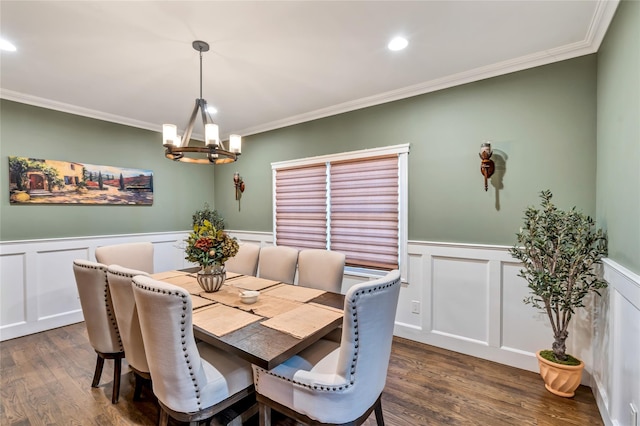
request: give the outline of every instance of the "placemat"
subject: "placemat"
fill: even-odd
[[[242,276],[242,274],[234,272],[226,271],[226,278],[227,280],[237,278]]]
[[[301,305],[301,302],[293,301],[261,294],[256,302],[252,304],[248,304],[242,303],[239,294],[240,290],[223,286],[219,291],[211,293],[201,293],[200,296],[228,306],[240,309],[263,317],[270,318],[289,311],[296,308]]]
[[[204,291],[197,282],[195,277],[188,275],[179,276],[163,279],[162,281],[178,286],[184,289],[189,293],[193,295],[198,295]]]
[[[337,319],[342,317],[342,312],[337,312],[333,309],[326,309],[320,305],[312,304],[303,304],[297,308],[282,314],[276,316],[261,323],[263,325],[288,334],[299,339],[303,339]]]
[[[149,275],[154,279],[159,280],[166,280],[164,279],[180,276],[187,275],[188,273],[184,271],[173,270],[169,270],[169,271],[162,272]]]
[[[302,302],[306,302],[319,296],[325,293],[325,291],[316,289],[287,284],[282,284],[266,289],[265,291],[268,295],[285,299]]]
[[[257,277],[253,276],[243,276],[234,279],[227,283],[225,280],[225,284],[245,290],[255,290],[259,291],[279,284],[279,281],[275,281]]]
[[[193,310],[197,309],[214,304],[215,302],[212,300],[198,296],[194,295],[191,295],[192,304],[192,308]]]
[[[193,324],[219,337],[241,328],[256,321],[262,320],[262,317],[248,313],[244,311],[220,304],[215,304],[211,306],[199,309],[193,313]]]

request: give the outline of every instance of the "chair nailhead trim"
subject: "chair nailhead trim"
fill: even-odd
[[[199,407],[202,405],[200,398],[200,392],[199,385],[191,364],[190,356],[188,352],[188,348],[186,344],[186,321],[185,319],[186,315],[183,311],[182,316],[180,331],[181,331],[181,343],[184,357],[194,388],[194,393],[196,398],[196,402]],[[163,289],[162,290],[134,282],[134,285],[138,288],[147,291],[180,297],[183,305],[181,310],[186,311],[188,307],[188,300],[187,295],[178,291],[173,292]]]
[[[318,391],[327,391],[331,392],[336,391],[343,391],[354,385],[359,348],[358,339],[358,320],[357,303],[359,296],[365,293],[372,293],[379,290],[383,290],[391,287],[395,285],[400,285],[400,279],[379,285],[368,289],[357,291],[349,301],[350,307],[354,321],[355,347],[354,357],[350,369],[351,376],[348,385],[332,386],[312,386],[283,376],[264,369],[259,367],[255,367],[257,372],[256,379],[256,389],[259,389],[259,379],[260,373],[265,373],[295,384],[304,387]]]
[[[98,269],[103,271],[104,285],[104,295],[105,307],[108,318],[115,333],[118,341],[119,351],[120,352],[124,351],[121,339],[114,312],[113,312],[107,277],[107,269],[104,265],[100,264],[96,265],[91,265],[79,264],[74,261],[74,265],[81,268],[90,269]]]

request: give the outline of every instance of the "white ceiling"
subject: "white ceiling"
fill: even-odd
[[[0,35],[17,45],[17,52],[2,52],[0,59],[0,94],[3,98],[159,131],[162,123],[170,122],[184,128],[199,92],[199,57],[190,44],[196,39],[207,41],[212,49],[203,56],[203,97],[220,111],[215,118],[223,136],[233,132],[246,135],[566,59],[596,52],[616,9],[618,1],[553,0],[469,1],[252,1],[0,1]],[[385,48],[389,38],[403,34],[411,43],[405,51],[391,52]]]

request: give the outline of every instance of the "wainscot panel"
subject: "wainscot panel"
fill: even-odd
[[[508,253],[508,247],[409,241],[408,248],[407,282],[402,285],[396,319],[395,335],[409,339],[532,371],[538,371],[535,350],[550,347],[553,338],[546,316],[521,301],[528,293],[526,282],[517,276],[520,266]],[[183,257],[186,232],[179,232],[4,242],[0,243],[0,339],[5,340],[69,324],[83,320],[71,267],[74,258],[94,259],[95,248],[104,245],[143,241],[154,243],[155,272],[191,266]],[[602,294],[587,301],[588,307],[577,313],[567,344],[569,352],[584,360],[586,365],[583,383],[592,387],[606,425],[637,425],[635,414],[640,406],[640,305],[640,277],[606,258],[603,271],[609,286]],[[242,242],[264,246],[273,244],[272,233],[228,231]],[[379,275],[347,270],[343,282],[342,291],[359,282],[374,279]]]

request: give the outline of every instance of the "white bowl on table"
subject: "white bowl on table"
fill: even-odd
[[[260,293],[259,291],[247,290],[240,293],[241,302],[247,304],[252,304],[256,302]]]

